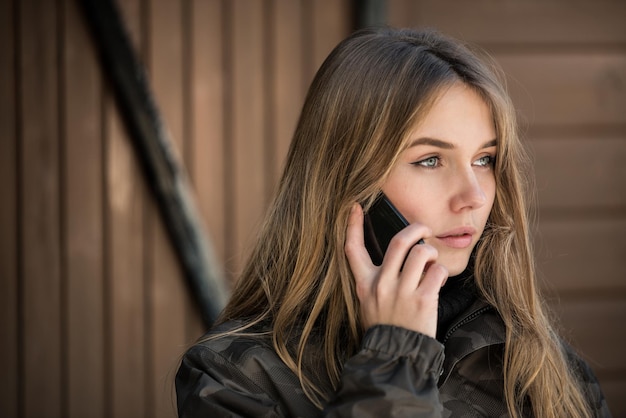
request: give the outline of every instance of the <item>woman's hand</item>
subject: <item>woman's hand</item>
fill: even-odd
[[[446,268],[435,262],[438,255],[435,248],[427,244],[415,245],[420,239],[429,237],[431,233],[427,227],[413,223],[401,231],[391,240],[381,266],[374,265],[364,245],[363,210],[358,203],[352,207],[348,222],[345,251],[350,267],[355,278],[357,295],[359,299],[363,325],[365,329],[377,324],[395,325],[425,334],[434,338],[436,334],[439,291],[448,276]]]

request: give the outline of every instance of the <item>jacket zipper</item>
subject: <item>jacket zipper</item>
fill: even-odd
[[[473,320],[479,316],[483,313],[494,308],[491,306],[486,306],[482,308],[473,312],[458,322],[452,327],[448,330],[442,342],[444,345],[452,334],[459,328],[463,325]]]

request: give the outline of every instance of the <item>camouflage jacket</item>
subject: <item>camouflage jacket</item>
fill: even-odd
[[[360,350],[346,362],[338,390],[322,411],[315,407],[304,394],[296,376],[279,358],[269,343],[260,342],[258,338],[239,336],[228,336],[197,344],[185,353],[176,378],[176,386],[179,416],[183,418],[218,417],[407,417],[508,417],[503,394],[502,357],[504,338],[504,325],[494,309],[481,302],[477,302],[451,325],[441,343],[423,334],[388,325],[378,325],[369,329],[363,339]],[[583,380],[596,417],[611,417],[597,381],[586,364],[578,357],[571,354],[572,363]],[[228,330],[233,324],[225,323],[214,332]]]

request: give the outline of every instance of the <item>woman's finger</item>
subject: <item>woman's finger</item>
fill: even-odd
[[[427,297],[433,297],[440,292],[440,290],[447,280],[449,272],[442,264],[435,263],[428,266],[423,277],[421,279],[419,285],[419,290]]]
[[[437,250],[433,247],[427,244],[415,244],[410,250],[404,263],[404,266],[400,276],[401,284],[400,282],[401,291],[406,292],[414,291],[418,287],[429,265],[431,265],[437,260],[438,254]]]
[[[397,272],[401,270],[410,251],[419,241],[432,235],[431,229],[421,224],[414,223],[404,228],[394,236],[390,242],[386,253],[383,260],[382,268],[385,270],[391,270]]]
[[[361,280],[370,276],[372,271],[375,267],[364,244],[364,234],[363,225],[364,215],[361,206],[356,202],[352,207],[350,212],[346,234],[346,240],[344,249],[351,270],[357,281]]]

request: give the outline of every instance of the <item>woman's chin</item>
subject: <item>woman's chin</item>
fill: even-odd
[[[444,266],[448,271],[448,277],[456,276],[464,272],[467,267],[469,259],[465,259],[463,260],[449,260],[451,261],[443,260],[438,260],[438,262]]]

